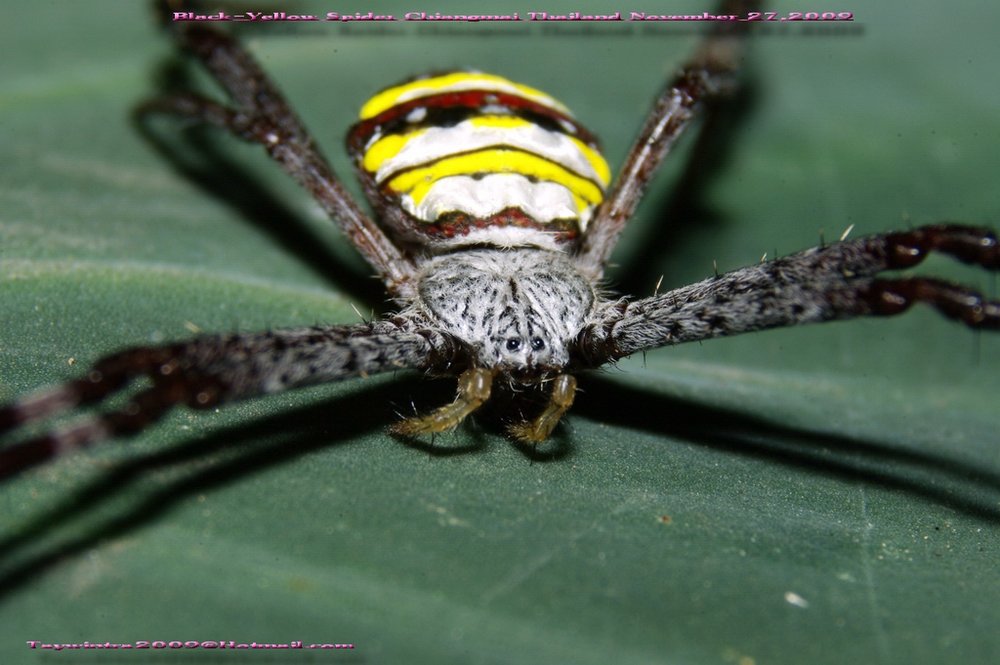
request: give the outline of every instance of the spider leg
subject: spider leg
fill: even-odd
[[[319,383],[336,381],[398,369],[425,369],[448,363],[454,350],[449,339],[439,333],[406,331],[390,321],[346,326],[321,326],[249,334],[209,335],[170,345],[132,348],[100,359],[84,377],[24,398],[0,409],[0,435],[81,406],[96,404],[139,382],[139,389],[121,409],[103,412],[34,438],[0,450],[0,478],[12,475],[63,453],[106,439],[131,435],[147,427],[179,404],[202,410],[223,403]]]
[[[623,228],[632,217],[652,178],[677,140],[697,115],[706,100],[731,92],[734,88],[747,26],[741,24],[727,25],[725,31],[711,34],[658,96],[638,136],[628,151],[625,161],[609,194],[589,224],[576,258],[577,265],[587,275],[597,279],[602,278],[605,266]],[[719,14],[744,15],[758,4],[755,0],[728,0],[721,3]]]
[[[622,301],[609,307],[600,323],[587,327],[578,340],[580,354],[593,366],[646,349],[770,328],[855,317],[899,314],[920,301],[930,305],[946,316],[960,321],[973,328],[1000,330],[1000,301],[991,301],[969,288],[929,277],[881,278],[879,274],[887,270],[909,268],[921,262],[931,251],[949,255],[963,262],[996,271],[1000,269],[1000,243],[989,229],[951,224],[941,224],[836,243],[737,270],[662,294],[630,303]]]
[[[514,424],[508,427],[508,432],[515,438],[523,443],[534,445],[545,441],[550,435],[562,417],[571,407],[574,400],[577,384],[574,376],[564,374],[556,377],[553,381],[553,386],[549,401],[542,413],[534,421]]]
[[[415,265],[391,241],[369,216],[365,214],[341,184],[310,135],[276,86],[249,53],[235,40],[220,30],[202,25],[174,27],[173,32],[181,45],[200,59],[236,105],[230,108],[195,94],[179,94],[151,99],[135,109],[139,119],[155,113],[179,116],[217,125],[244,140],[264,146],[270,156],[308,192],[340,227],[362,255],[379,274],[391,294],[398,295],[408,290],[416,271]]]
[[[457,398],[451,403],[437,409],[426,415],[405,419],[390,427],[390,432],[403,436],[412,436],[422,434],[432,434],[450,430],[456,427],[469,415],[484,404],[490,397],[494,374],[491,370],[480,368],[471,368],[462,372],[458,380]]]

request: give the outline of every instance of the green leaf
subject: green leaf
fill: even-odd
[[[365,663],[601,663],[989,663],[999,651],[1000,343],[922,310],[903,317],[778,331],[648,353],[581,381],[579,400],[546,455],[533,459],[475,422],[427,447],[404,445],[384,433],[399,412],[449,400],[452,384],[392,375],[271,397],[204,414],[180,410],[143,435],[74,455],[5,483],[0,490],[0,661],[29,662],[27,642],[190,640],[351,642]],[[6,158],[0,191],[0,401],[79,374],[89,362],[119,347],[219,331],[355,320],[382,300],[342,237],[260,151],[165,121],[152,128],[160,150],[127,121],[130,108],[151,93],[173,50],[141,2],[22,3],[4,12],[0,140]],[[613,283],[642,296],[663,276],[665,289],[724,270],[835,238],[849,225],[859,234],[947,219],[995,224],[1000,95],[995,76],[997,8],[924,2],[857,6],[852,24],[774,24],[752,42],[750,96],[710,130],[722,139],[701,178],[680,179],[694,141],[682,144],[617,251]],[[376,23],[244,26],[256,53],[289,95],[343,176],[351,174],[340,139],[359,105],[374,91],[417,72],[461,66],[495,71],[553,93],[604,139],[611,162],[619,163],[659,83],[695,44],[701,24],[522,23]],[[457,1],[403,8],[347,2],[315,11],[469,13],[473,8]],[[488,11],[631,11],[609,3],[532,5],[511,2]],[[992,277],[936,259],[926,268],[996,293]],[[782,11],[829,10],[806,1],[767,8]]]

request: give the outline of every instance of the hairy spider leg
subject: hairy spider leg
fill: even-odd
[[[747,23],[724,24],[723,29],[708,36],[694,55],[668,83],[656,99],[638,135],[629,150],[612,188],[591,223],[575,258],[580,271],[596,280],[602,278],[608,260],[624,227],[633,216],[653,177],[679,138],[698,115],[707,101],[735,92],[745,38],[750,27]],[[756,0],[730,0],[723,3],[718,14],[745,15],[759,4]]]
[[[61,454],[88,446],[103,439],[133,435],[162,417],[168,411],[179,404],[202,409],[224,403],[309,385],[402,369],[430,369],[439,364],[446,366],[454,352],[451,340],[442,334],[429,331],[410,332],[389,321],[377,323],[278,330],[262,333],[201,336],[185,342],[164,346],[138,347],[115,353],[97,361],[85,377],[22,399],[0,408],[0,435],[65,412],[74,407],[98,403],[130,387],[136,380],[144,379],[153,385],[138,390],[121,409],[92,415],[33,439],[0,449],[0,478],[13,475]]]
[[[238,138],[264,146],[270,156],[312,196],[341,228],[347,237],[379,275],[392,295],[405,295],[411,287],[416,270],[414,263],[399,250],[371,218],[364,212],[347,192],[282,94],[250,55],[233,38],[219,30],[206,26],[181,24],[173,27],[179,43],[198,58],[230,97],[236,107],[230,108],[196,94],[186,93],[155,98],[139,106],[135,113],[140,118],[153,114],[165,114],[194,119],[224,128]]]
[[[991,270],[1000,270],[1000,244],[992,230],[955,224],[937,224],[902,232],[879,234],[836,243],[739,269],[701,282],[609,309],[603,321],[587,329],[580,337],[580,354],[593,360],[594,366],[647,349],[771,328],[865,316],[887,316],[900,314],[918,301],[928,304],[948,318],[956,319],[975,329],[1000,330],[1000,300],[989,300],[973,289],[930,277],[879,278],[884,271],[912,268],[933,252],[948,255],[963,262]]]

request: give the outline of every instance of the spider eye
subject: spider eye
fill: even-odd
[[[519,350],[521,346],[521,340],[516,338],[511,338],[506,341],[506,349],[513,352]]]
[[[545,341],[538,337],[536,337],[531,340],[531,348],[535,351],[540,351],[545,348]]]

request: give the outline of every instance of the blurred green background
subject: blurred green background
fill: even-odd
[[[764,333],[653,352],[582,380],[578,402],[544,455],[528,456],[488,428],[472,423],[428,446],[407,446],[384,433],[399,413],[449,400],[454,384],[387,376],[267,398],[209,413],[178,412],[139,438],[63,459],[0,487],[0,661],[41,661],[25,641],[225,640],[354,642],[352,653],[299,652],[265,662],[552,663],[990,663],[1000,648],[1000,436],[1000,343],[920,309],[895,320],[863,321]],[[10,6],[0,22],[0,150],[0,402],[69,376],[116,347],[218,331],[358,320],[356,313],[386,308],[376,282],[323,215],[259,150],[170,122],[157,123],[149,141],[128,121],[129,108],[180,72],[145,3],[53,1]],[[680,176],[696,142],[689,136],[670,161],[615,255],[612,285],[640,296],[712,274],[812,245],[854,224],[854,235],[943,220],[996,224],[1000,95],[996,74],[998,9],[971,2],[859,3],[839,6],[803,0],[764,7],[779,11],[855,11],[855,24],[767,26],[751,43],[748,91],[709,127],[708,153],[692,176]],[[610,161],[618,165],[656,89],[698,40],[699,24],[400,24],[243,26],[248,41],[356,192],[341,140],[359,105],[375,90],[417,72],[456,67],[487,69],[553,93],[603,138]],[[457,2],[299,4],[320,12],[705,11],[707,2],[642,7],[607,3],[498,3],[487,9]],[[925,267],[997,294],[994,277],[935,258]],[[89,652],[68,656],[78,662],[143,662],[154,655]]]

